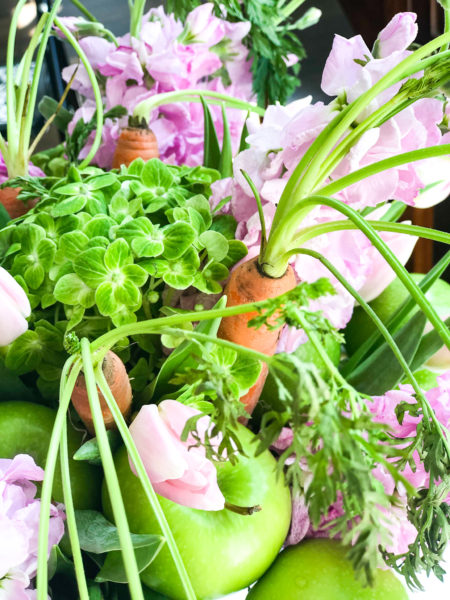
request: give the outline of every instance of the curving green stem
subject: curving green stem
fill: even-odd
[[[60,457],[62,481],[66,519],[70,541],[79,595],[79,600],[89,600],[90,598],[83,563],[77,528],[71,487],[69,461],[67,433],[67,421],[63,425],[60,446]]]
[[[419,160],[450,155],[450,144],[441,144],[443,145],[433,146],[400,154],[371,164],[366,166],[336,180],[315,191],[321,195],[333,195],[347,187],[380,172]]]
[[[150,505],[156,517],[161,530],[173,559],[186,595],[187,600],[196,600],[196,595],[174,537],[149,478],[144,465],[125,421],[104,376],[101,366],[98,364],[95,370],[96,380],[98,386],[114,418],[116,424],[138,475]]]
[[[81,351],[86,388],[90,408],[107,486],[115,522],[117,527],[124,565],[132,600],[144,600],[144,597],[140,580],[139,573],[121,492],[112,454],[107,436],[97,389],[89,341],[85,337],[81,341]]]
[[[140,37],[143,13],[145,9],[145,0],[134,0],[130,6],[130,35],[138,40]]]
[[[342,213],[353,222],[362,231],[392,268],[413,297],[437,332],[446,345],[450,347],[450,333],[444,322],[440,318],[433,306],[429,303],[420,289],[412,279],[404,267],[387,245],[380,237],[375,230],[359,213],[349,206],[338,200],[319,195],[315,195],[303,200],[301,204],[302,208],[312,206],[318,206],[323,205],[328,206]],[[284,274],[287,264],[287,260],[280,260],[280,257],[276,255],[272,258],[269,253],[269,245],[268,243],[265,261],[265,271],[268,276],[279,277]]]
[[[188,89],[183,90],[158,94],[139,103],[135,108],[133,112],[133,117],[149,122],[151,113],[157,107],[175,102],[196,102],[200,103],[202,96],[210,104],[220,105],[224,104],[229,108],[236,108],[255,113],[261,116],[265,115],[265,110],[258,106],[241,100],[229,95],[207,90],[199,89]]]
[[[81,368],[81,363],[77,357],[73,356],[68,359],[64,366],[61,378],[60,391],[60,401],[51,436],[45,466],[45,474],[42,489],[38,541],[37,586],[37,600],[48,600],[48,573],[47,569],[48,555],[48,544],[50,509],[52,490],[59,445],[65,423],[67,411],[70,403],[72,392]]]
[[[320,261],[334,276],[356,300],[374,323],[379,331],[386,341],[398,361],[402,367],[408,380],[412,386],[418,399],[419,399],[423,410],[424,416],[432,421],[438,431],[449,458],[450,456],[450,444],[448,439],[446,430],[437,418],[434,411],[419,385],[403,355],[387,328],[375,312],[361,296],[341,274],[332,263],[319,253],[315,251],[303,248],[299,248],[298,253],[310,256]]]
[[[96,128],[95,137],[91,148],[88,154],[80,165],[80,169],[85,168],[91,161],[95,155],[101,143],[103,126],[103,104],[100,89],[93,69],[83,50],[73,35],[58,18],[55,18],[55,23],[67,39],[77,53],[86,70],[91,83],[95,99],[96,107]]]
[[[398,233],[415,237],[419,237],[447,244],[450,244],[450,234],[445,232],[420,226],[413,225],[406,223],[392,223],[384,221],[376,221],[366,220],[374,230],[382,232],[391,232]],[[338,231],[359,229],[358,225],[351,221],[347,220],[333,221],[303,228],[293,242],[297,245],[302,245],[314,238],[321,235]],[[293,252],[287,252],[285,256],[291,256]]]

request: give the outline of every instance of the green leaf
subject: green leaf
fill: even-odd
[[[177,222],[164,227],[162,231],[164,236],[164,256],[170,260],[175,260],[182,256],[185,252],[193,243],[196,238],[196,233],[193,227],[186,223],[181,222]]]
[[[138,287],[142,287],[148,279],[148,273],[139,265],[133,264],[124,266],[121,270],[122,273],[125,278],[126,282],[132,283]]]
[[[122,267],[132,262],[132,258],[129,245],[127,243],[124,239],[119,238],[112,243],[106,250],[104,257],[104,262],[107,268],[112,271],[117,271]]]
[[[76,273],[86,284],[94,289],[104,281],[107,274],[107,270],[104,263],[105,249],[96,247],[83,251],[74,261],[74,269]]]
[[[52,206],[51,211],[51,215],[54,217],[59,217],[73,214],[78,212],[82,210],[86,204],[87,200],[87,195],[79,195],[77,196],[72,196],[62,200]]]
[[[101,465],[101,458],[97,438],[92,438],[86,442],[77,450],[73,456],[74,460],[85,461],[95,465]],[[114,453],[120,446],[122,441],[119,433],[115,430],[107,430],[107,436],[111,450]]]
[[[105,316],[109,316],[114,314],[117,308],[117,300],[115,296],[115,287],[110,281],[105,281],[99,285],[95,293],[95,302],[100,313]]]
[[[76,273],[72,273],[63,276],[58,280],[54,289],[54,297],[60,302],[70,305],[81,305],[84,309],[92,307],[95,303],[95,294],[94,290],[85,284]]]
[[[189,248],[182,257],[174,261],[167,260],[167,269],[163,275],[162,274],[163,279],[167,284],[176,289],[185,289],[191,285],[197,272],[200,262],[197,252],[193,248]]]
[[[259,361],[245,356],[238,355],[231,369],[231,374],[241,390],[241,396],[248,392],[248,391],[256,382],[261,372],[262,365]]]
[[[80,546],[83,550],[96,554],[100,554],[120,550],[120,541],[117,528],[111,523],[99,512],[92,510],[76,510],[75,513]],[[142,548],[146,547],[151,548],[155,551],[155,547],[159,547],[164,540],[161,536],[149,534],[135,534],[131,533],[133,548]]]
[[[112,173],[108,173],[100,175],[87,179],[86,183],[89,187],[90,190],[96,190],[103,189],[107,187],[111,186],[118,182],[117,174]]]
[[[231,215],[227,214],[223,214],[214,216],[210,229],[220,233],[228,239],[226,240],[234,240],[236,230],[237,226],[237,222],[235,218]]]
[[[221,153],[218,139],[211,113],[207,104],[203,96],[200,96],[201,102],[203,106],[204,118],[204,152],[203,165],[208,168],[218,169],[220,165]]]
[[[41,115],[47,120],[57,112],[53,122],[60,131],[66,131],[68,125],[73,117],[73,113],[62,107],[58,107],[58,102],[54,99],[46,95],[43,96],[38,105],[38,109]]]
[[[241,135],[238,153],[240,153],[245,150],[249,148],[249,145],[246,140],[249,134],[247,124],[250,113],[247,113],[247,116],[245,120]]]
[[[62,253],[64,257],[71,261],[75,260],[85,249],[89,241],[89,237],[80,231],[72,231],[62,235],[59,244],[59,248]]]
[[[0,400],[11,401],[25,401],[34,402],[38,401],[38,397],[36,396],[36,392],[26,386],[18,376],[7,369],[4,364],[0,360]]]
[[[36,289],[40,287],[44,280],[45,275],[45,271],[42,265],[37,263],[30,266],[25,270],[24,275],[24,279],[28,286],[32,289]]]
[[[111,233],[112,228],[116,226],[116,222],[111,218],[105,215],[101,214],[97,214],[87,222],[83,228],[83,232],[90,238],[98,237],[100,236],[105,238],[110,239]]]
[[[223,141],[222,150],[219,163],[219,170],[223,178],[231,177],[233,174],[233,167],[232,146],[230,130],[228,121],[224,105],[222,105],[223,134]]]
[[[201,215],[203,219],[205,224],[205,228],[208,229],[212,222],[211,211],[210,207],[209,202],[205,196],[201,194],[198,194],[188,199],[185,204],[187,208],[194,208]]]
[[[224,235],[216,231],[209,230],[204,232],[199,236],[199,240],[203,247],[206,248],[208,255],[208,259],[220,262],[227,256],[229,249],[229,245],[227,240]]]
[[[174,388],[169,386],[169,382],[173,377],[175,373],[183,371],[186,367],[192,367],[195,363],[193,356],[199,345],[196,342],[186,340],[164,361],[152,385],[152,397],[160,397],[169,390]],[[221,317],[206,321],[201,321],[194,330],[200,333],[206,334],[212,337],[216,337],[220,325]],[[215,304],[214,309],[223,309],[226,305],[226,297],[224,296]],[[210,349],[211,344],[205,344],[205,351]]]
[[[170,170],[163,162],[155,158],[149,160],[144,166],[141,173],[141,180],[146,187],[152,189],[156,195],[161,195],[171,187],[174,183],[174,178]]]
[[[425,335],[424,335],[421,340],[410,366],[413,372],[420,368],[425,363],[443,346],[443,341],[438,333],[434,329]],[[445,322],[446,326],[450,326],[450,318],[447,318]]]
[[[230,268],[245,257],[248,253],[248,250],[246,246],[242,241],[238,240],[231,240],[227,243],[229,244],[229,249],[226,259],[222,260],[222,264],[228,268]]]
[[[2,229],[11,219],[8,213],[2,204],[0,202],[0,229]]]
[[[19,375],[34,370],[37,366],[41,358],[42,348],[42,344],[37,333],[31,330],[28,330],[13,342],[8,348],[5,360],[5,364],[6,368]]]
[[[128,578],[125,569],[122,557],[121,552],[111,552],[108,555],[103,566],[95,579],[99,582],[108,581],[112,581],[118,583],[128,583]],[[140,573],[147,568],[156,557],[162,548],[165,542],[164,537],[153,535],[154,541],[146,546],[140,547],[135,549],[135,554],[137,566]]]
[[[205,266],[201,273],[197,274],[194,281],[194,286],[201,291],[205,293],[222,293],[222,286],[219,282],[223,281],[229,276],[229,270],[222,264],[214,262]]]
[[[359,391],[369,395],[382,395],[396,386],[403,377],[404,372],[389,346],[385,342],[353,371],[347,378],[348,382]],[[426,322],[426,316],[418,311],[393,337],[408,364],[410,364],[418,348]]]

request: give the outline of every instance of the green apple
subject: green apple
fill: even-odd
[[[350,561],[345,557],[346,548],[336,541],[327,539],[310,539],[283,551],[260,581],[253,587],[247,596],[247,600],[274,600],[278,598],[284,600],[408,600],[408,596],[403,586],[391,571],[378,569],[373,587],[366,587],[356,578]]]
[[[386,323],[389,319],[403,303],[408,298],[409,294],[402,282],[397,278],[376,298],[369,303],[383,323]],[[363,342],[374,332],[376,327],[368,315],[361,307],[357,306],[354,311],[351,319],[344,332],[348,352],[351,356]],[[450,314],[450,285],[442,279],[437,279],[426,293],[426,297],[442,319],[446,319]],[[450,367],[450,351],[444,346],[429,359],[425,366],[443,371]],[[411,276],[417,284],[422,280],[423,275],[412,273]],[[431,326],[428,322],[424,333],[431,330]]]
[[[290,493],[282,478],[275,473],[276,461],[268,450],[254,458],[255,447],[253,434],[240,425],[239,436],[247,455],[233,466],[229,461],[217,464],[218,484],[227,501],[232,504],[247,507],[260,505],[262,510],[246,517],[226,509],[219,511],[205,511],[189,508],[159,496],[159,500],[171,528],[196,593],[198,600],[218,598],[248,586],[264,573],[278,554],[289,529],[291,513]],[[126,450],[122,447],[115,455],[115,462],[131,531],[137,533],[161,533],[154,514],[148,502],[138,478],[131,472]],[[149,587],[174,600],[185,600],[185,595],[168,549],[166,545],[152,563],[141,575],[143,582]],[[104,485],[104,508],[107,518],[113,519],[109,498]]]
[[[24,401],[7,401],[0,403],[0,458],[12,458],[18,454],[28,454],[33,457],[37,465],[44,467],[56,412],[48,407]],[[76,509],[94,509],[100,506],[101,479],[101,470],[85,462],[77,461],[70,458],[69,462],[71,478],[71,484],[74,504]],[[73,455],[82,443],[82,434],[68,426],[68,438],[69,458]],[[60,469],[57,464],[53,492],[53,499],[58,502],[63,502],[63,495]]]

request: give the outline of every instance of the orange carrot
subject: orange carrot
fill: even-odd
[[[159,158],[159,152],[156,137],[153,132],[149,129],[131,127],[127,127],[121,131],[117,146],[113,157],[112,168],[120,168],[121,165],[129,166],[132,161],[139,157],[146,161],[152,158]]]
[[[234,306],[246,303],[259,301],[278,296],[294,288],[297,283],[293,269],[289,266],[282,278],[270,278],[261,271],[258,264],[258,256],[239,265],[232,273],[224,291],[227,297],[227,306]],[[268,329],[265,325],[257,329],[248,326],[248,322],[258,314],[254,312],[223,318],[217,335],[221,338],[258,351],[271,356],[275,353],[281,329]],[[245,405],[247,412],[251,414],[260,396],[267,374],[267,365],[264,364],[260,376],[255,384],[241,400]]]
[[[18,199],[18,194],[22,191],[18,188],[5,187],[5,188],[0,189],[0,202],[4,207],[7,211],[12,220],[25,214],[35,205],[37,201],[30,201],[24,202]]]
[[[102,369],[109,387],[124,418],[128,417],[131,411],[132,393],[130,382],[124,365],[121,359],[114,353],[109,351],[106,356],[103,363]],[[71,397],[74,406],[89,433],[95,436],[95,431],[87,393],[84,375],[80,373]],[[102,413],[106,428],[111,429],[115,429],[115,421],[101,392],[98,390]]]

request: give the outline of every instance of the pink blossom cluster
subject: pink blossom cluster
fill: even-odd
[[[385,467],[378,465],[373,471],[374,477],[381,483],[387,494],[397,493],[398,505],[389,509],[381,508],[386,518],[386,525],[392,533],[392,540],[386,550],[398,554],[406,552],[409,544],[413,542],[417,534],[415,527],[408,521],[406,511],[407,494],[402,486],[396,488],[394,480]],[[402,446],[402,439],[415,436],[417,426],[422,417],[415,417],[406,412],[401,424],[397,419],[395,410],[400,403],[416,404],[413,387],[409,385],[400,385],[398,390],[392,390],[381,396],[374,396],[369,406],[376,422],[386,424]],[[291,528],[285,545],[294,545],[306,537],[329,537],[331,522],[345,513],[341,496],[331,507],[327,515],[316,529],[312,527],[304,497],[293,497],[293,510]],[[437,378],[438,385],[425,394],[440,423],[446,428],[450,428],[450,370]],[[408,465],[401,474],[417,488],[429,488],[429,474],[425,471],[423,463],[416,452],[413,457],[415,465],[414,470]],[[274,448],[277,452],[285,450],[292,442],[292,430],[284,428]],[[305,462],[305,485],[307,488],[311,476]],[[446,500],[450,504],[450,496]]]
[[[14,459],[0,459],[0,541],[0,598],[19,600],[35,600],[36,592],[30,587],[31,581],[36,576],[37,564],[38,535],[40,512],[40,500],[35,498],[37,489],[31,481],[43,481],[44,471],[38,467],[30,456],[18,454]],[[54,545],[58,544],[64,534],[64,514],[61,506],[51,506],[50,514],[48,548],[48,554]]]
[[[248,52],[242,41],[249,31],[250,23],[231,23],[213,16],[213,3],[205,3],[193,10],[183,24],[172,15],[166,15],[162,6],[151,10],[144,17],[139,40],[128,35],[118,38],[118,46],[100,37],[90,36],[81,39],[80,44],[97,74],[102,85],[106,111],[118,105],[124,106],[130,115],[138,103],[156,94],[187,89],[201,89],[226,93],[245,100],[252,99],[252,82]],[[157,138],[161,157],[164,161],[177,164],[199,165],[203,159],[203,113],[201,105],[193,103],[177,103],[163,106],[153,112],[150,125]],[[76,112],[69,128],[70,133],[79,119],[90,120],[95,110],[94,97],[87,73],[83,66],[71,65],[63,70],[63,77],[67,82],[76,70],[72,87],[86,99]],[[118,121],[105,120],[102,144],[94,161],[102,168],[109,168],[121,128],[127,125],[128,116]],[[227,112],[233,142],[237,151],[245,114],[238,110],[232,109]],[[217,131],[222,135],[222,121],[220,108],[213,106],[212,111]],[[93,137],[83,150],[79,158],[87,156]]]
[[[286,106],[269,106],[262,123],[250,123],[247,141],[250,147],[239,154],[234,161],[234,178],[216,183],[212,201],[215,206],[224,197],[231,196],[231,202],[224,208],[238,220],[237,237],[248,245],[250,257],[258,254],[261,240],[261,226],[252,192],[240,171],[245,169],[260,192],[267,228],[271,226],[276,207],[288,179],[302,157],[319,134],[345,104],[354,100],[370,88],[386,73],[410,53],[407,49],[417,35],[416,14],[400,13],[380,32],[373,55],[359,35],[349,39],[336,36],[323,72],[322,89],[335,99],[327,104],[320,102],[312,103],[310,97],[298,100]],[[333,180],[379,160],[395,156],[400,153],[446,142],[450,140],[450,134],[442,134],[439,126],[444,116],[444,104],[439,100],[430,98],[416,102],[380,126],[369,129],[350,150],[331,175]],[[437,186],[423,193],[423,206],[429,206],[446,198],[450,190],[450,179],[443,168],[443,159],[429,160],[394,168],[350,186],[334,196],[357,209],[375,206],[393,199],[422,207],[421,190],[431,183],[438,182]],[[368,302],[376,296],[394,279],[394,272],[363,234],[355,231],[339,231],[322,235],[304,245],[324,255]],[[344,328],[353,312],[354,300],[317,260],[309,256],[299,255],[291,260],[299,280],[314,281],[321,277],[329,277],[339,295],[323,298],[313,304],[338,328]],[[405,264],[417,240],[411,236],[390,233],[381,235],[400,260]],[[317,207],[301,222],[303,227],[344,219],[342,215],[327,207]],[[299,332],[285,330],[281,337],[279,350],[292,351],[304,340]],[[361,118],[366,117],[398,92],[401,84],[396,84],[385,91],[368,106]],[[370,219],[379,219],[387,208],[387,204],[370,214]]]
[[[5,183],[9,179],[7,166],[0,151],[0,184]],[[29,175],[33,177],[41,177],[45,175],[42,170],[34,165],[34,164],[30,162],[28,168]]]

